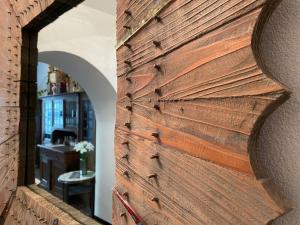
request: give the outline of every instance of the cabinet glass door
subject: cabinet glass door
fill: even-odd
[[[44,119],[43,123],[44,125],[44,129],[43,134],[44,132],[44,138],[49,138],[51,137],[52,127],[53,114],[52,113],[53,107],[52,100],[45,100],[43,101],[44,115]]]
[[[65,111],[66,109],[65,116],[65,123],[66,127],[72,128],[76,128],[78,124],[77,106],[77,102],[75,101],[69,101],[69,100],[65,102]]]
[[[83,113],[82,128],[82,140],[85,140],[94,143],[95,125],[95,120],[94,111],[91,102],[88,100],[83,100],[82,103]]]
[[[64,116],[63,116],[64,114],[63,109],[64,107],[63,100],[54,100],[53,102],[54,108],[53,112],[54,116],[53,123],[53,127],[58,128],[63,128],[64,126]]]

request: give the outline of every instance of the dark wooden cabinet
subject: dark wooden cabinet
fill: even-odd
[[[80,127],[79,120],[79,103],[80,93],[67,93],[63,94],[50,96],[46,96],[41,98],[42,102],[42,127],[41,138],[43,143],[46,140],[50,140],[53,130],[58,129],[63,129],[68,130],[74,132],[78,136]]]
[[[37,146],[37,154],[40,171],[41,186],[55,195],[62,198],[62,186],[56,179],[62,174],[70,171],[79,170],[80,166],[79,157],[79,153],[74,151],[72,147],[61,145],[57,145],[57,139],[55,138],[57,130],[60,132],[75,134],[78,142],[85,140],[91,142],[95,145],[96,124],[94,112],[92,105],[88,97],[84,92],[78,93],[68,93],[57,95],[40,97],[42,110],[41,117],[42,124],[41,127],[41,142],[42,144]],[[94,152],[91,152],[88,158],[88,169],[94,171],[95,167]],[[59,138],[59,142],[63,141],[63,138]]]
[[[85,140],[91,142],[95,145],[96,124],[94,111],[91,103],[86,93],[82,92],[76,93],[68,93],[57,95],[41,97],[42,104],[42,114],[41,139],[41,143],[43,143],[51,140],[51,135],[54,129],[61,129],[71,131],[75,133],[79,142]]]
[[[62,184],[58,182],[57,178],[62,174],[66,172],[72,171],[79,170],[80,164],[80,157],[78,152],[74,151],[72,147],[65,146],[61,145],[37,145],[40,153],[40,179],[41,183],[40,184],[42,187],[58,197],[62,198],[63,192],[62,188]]]

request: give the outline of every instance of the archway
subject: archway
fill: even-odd
[[[95,111],[97,131],[96,144],[96,178],[95,213],[96,216],[107,221],[111,221],[112,209],[111,191],[114,185],[114,174],[115,166],[113,150],[114,146],[114,137],[115,111],[115,105],[116,93],[114,89],[101,72],[88,62],[82,58],[78,56],[64,52],[53,51],[51,52],[43,52],[39,53],[39,61],[53,65],[63,70],[69,74],[82,86],[88,95],[93,105]]]

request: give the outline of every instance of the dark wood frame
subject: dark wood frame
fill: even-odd
[[[38,48],[37,50],[38,33],[41,29],[55,20],[61,15],[83,1],[84,0],[75,0],[73,1],[56,1],[39,15],[32,20],[29,24],[22,28],[22,37],[23,43],[21,56],[21,80],[24,84],[21,89],[20,103],[26,104],[22,106],[22,109],[20,115],[20,121],[25,121],[20,130],[20,156],[25,157],[19,161],[25,161],[25,170],[21,167],[19,168],[18,185],[29,185],[34,184],[34,166],[35,146],[36,144],[34,140],[27,135],[35,132],[34,119],[36,101],[36,91],[37,89],[36,84],[37,64]]]

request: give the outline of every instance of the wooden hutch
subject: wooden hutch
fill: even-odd
[[[41,112],[40,123],[41,121],[40,143],[42,144],[37,145],[37,164],[39,165],[40,173],[41,186],[57,196],[62,197],[62,185],[57,180],[58,176],[63,173],[79,169],[79,153],[73,150],[73,147],[65,146],[63,138],[53,138],[53,131],[57,132],[66,133],[67,136],[71,136],[79,142],[84,140],[91,142],[95,145],[95,139],[96,127],[94,111],[91,103],[85,92],[77,92],[73,93],[66,93],[41,97],[39,98],[40,102]],[[89,169],[94,170],[95,165],[93,156],[91,156],[88,165]]]

